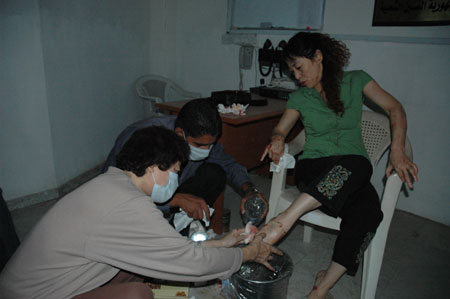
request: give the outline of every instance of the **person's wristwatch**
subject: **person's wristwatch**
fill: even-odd
[[[251,186],[244,191],[246,195],[250,193],[260,193],[256,187],[252,184]]]

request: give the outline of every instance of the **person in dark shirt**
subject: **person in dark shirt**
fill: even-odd
[[[179,178],[179,187],[174,195],[168,203],[158,206],[163,212],[172,214],[182,210],[190,217],[194,219],[210,219],[210,213],[209,209],[224,189],[227,182],[243,197],[243,201],[252,196],[257,195],[264,199],[268,208],[267,200],[255,187],[248,175],[247,170],[224,151],[223,145],[217,142],[222,132],[222,122],[219,114],[215,106],[210,99],[195,99],[185,104],[177,116],[164,116],[148,118],[129,125],[118,137],[108,157],[103,170],[104,173],[109,166],[115,166],[117,155],[125,143],[137,129],[154,126],[161,126],[169,129],[185,139],[190,148],[189,162],[182,167]],[[268,212],[267,207],[264,215]]]

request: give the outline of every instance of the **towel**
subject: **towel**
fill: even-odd
[[[270,163],[270,171],[273,172],[279,173],[281,171],[281,167],[283,167],[287,169],[291,169],[295,167],[295,163],[296,163],[295,159],[292,155],[288,154],[288,144],[285,144],[285,150],[283,156],[282,155],[278,164],[276,164],[273,162]]]
[[[174,217],[173,224],[174,222],[175,229],[178,233],[179,232],[188,226],[194,219],[188,216],[184,210],[180,212],[175,214]],[[206,218],[206,213],[203,211],[204,216],[202,220],[207,228],[210,224],[210,223]],[[209,207],[210,215],[212,217],[214,210],[213,208]]]

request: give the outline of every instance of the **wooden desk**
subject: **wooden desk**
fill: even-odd
[[[236,161],[243,165],[248,169],[252,169],[261,165],[260,159],[265,147],[268,143],[271,135],[272,130],[278,122],[285,108],[286,100],[268,99],[268,105],[264,106],[249,106],[246,111],[246,115],[241,116],[230,114],[221,114],[222,122],[222,136],[219,140],[223,145],[226,152],[236,159]],[[176,115],[184,104],[188,102],[187,100],[182,101],[159,103],[155,104],[158,108],[166,111],[170,114]]]

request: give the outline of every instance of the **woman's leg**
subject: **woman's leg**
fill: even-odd
[[[357,258],[367,244],[367,232],[373,231],[381,220],[379,216],[381,212],[379,208],[378,196],[370,186],[370,178],[372,171],[370,162],[362,156],[341,156],[308,160],[302,162],[299,180],[299,189],[304,191],[288,209],[268,223],[262,230],[267,234],[265,240],[272,244],[283,237],[291,227],[304,213],[317,208],[335,217],[339,216],[343,218],[340,236],[337,240],[332,262],[327,270],[319,272],[315,286],[308,298],[324,298],[328,291],[348,269],[351,275],[358,265]],[[361,223],[354,219],[367,220],[368,224],[359,229]],[[357,242],[352,241],[355,231],[358,231]],[[369,204],[365,204],[368,200]]]
[[[328,269],[318,273],[315,285],[308,297],[309,299],[324,298],[328,292],[345,272],[350,275],[355,275],[364,252],[369,244],[383,216],[381,211],[377,193],[371,184],[369,183],[350,196],[340,214],[342,219],[340,232],[336,240],[332,261]]]
[[[346,271],[345,267],[337,263],[332,261],[329,266],[327,270],[320,271],[317,275],[315,284],[313,289],[308,296],[308,299],[318,299],[325,298],[329,291]]]
[[[361,182],[370,178],[371,172],[371,166],[369,161],[363,157],[359,156],[336,156],[314,159],[307,159],[299,161],[296,167],[296,179],[298,188],[302,192],[298,198],[283,212],[279,215],[271,220],[262,230],[266,235],[264,241],[271,244],[275,243],[283,237],[303,214],[320,207],[323,211],[337,218],[339,211],[344,204],[347,196],[353,192]],[[360,171],[353,171],[353,168],[359,168],[361,161],[366,167]],[[352,172],[347,168],[352,167]]]
[[[261,230],[261,232],[266,233],[266,236],[263,241],[270,244],[274,244],[282,238],[290,229],[302,215],[321,206],[320,202],[310,195],[306,193],[301,193],[299,197],[283,212],[277,216],[271,219]]]
[[[332,260],[347,267],[347,274],[351,275],[355,275],[359,266],[361,260],[365,251],[369,245],[379,225],[383,218],[383,215],[377,192],[372,185],[369,183],[350,196],[340,214],[342,219],[339,234],[336,240]]]

